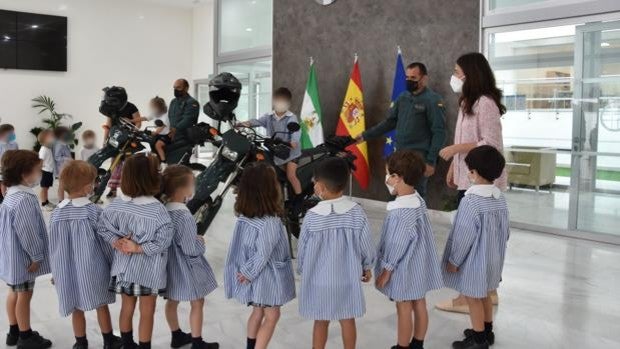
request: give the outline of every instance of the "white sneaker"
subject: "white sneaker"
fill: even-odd
[[[53,211],[56,207],[56,205],[50,202],[49,202],[42,206],[42,208],[49,212]]]

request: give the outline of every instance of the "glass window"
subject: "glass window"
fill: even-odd
[[[548,2],[550,0],[489,0],[489,8],[490,10],[501,9],[510,7],[514,7],[526,5],[534,3]]]
[[[239,121],[244,121],[255,118],[271,110],[272,77],[271,73],[272,69],[272,63],[271,59],[256,61],[246,61],[218,64],[218,72],[229,72],[236,76],[242,84],[242,91],[238,106],[235,112],[236,116]]]
[[[219,34],[218,38],[219,46],[219,53],[224,54],[242,50],[257,48],[271,47],[272,41],[272,15],[273,11],[272,4],[272,0],[221,0],[219,3]]]

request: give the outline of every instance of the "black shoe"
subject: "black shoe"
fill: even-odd
[[[192,339],[191,334],[187,333],[185,333],[179,330],[179,332],[172,335],[172,338],[170,346],[173,348],[179,348],[189,344],[192,343]]]
[[[452,345],[453,349],[488,349],[489,345],[487,341],[485,339],[484,341],[479,343],[475,341],[474,337],[470,336],[461,341],[456,341],[452,343]]]
[[[202,341],[202,342],[199,343],[193,342],[192,343],[191,349],[219,349],[219,343],[215,342],[213,342],[211,343]]]
[[[75,343],[72,348],[73,349],[88,349],[88,344],[81,344]]]
[[[19,338],[17,345],[17,349],[44,349],[49,348],[53,345],[51,341],[43,337],[37,332],[33,331],[31,336],[25,339]]]
[[[137,349],[139,347],[137,343],[133,342],[129,344],[123,344],[122,342],[119,348],[122,349]]]
[[[13,346],[17,345],[18,339],[19,339],[19,335],[18,334],[14,334],[8,333],[6,339],[6,345],[9,346]]]
[[[113,336],[113,339],[109,342],[104,344],[103,348],[106,349],[120,349],[123,347],[121,338],[117,336]]]
[[[494,332],[490,331],[491,332],[485,332],[485,333],[487,337],[487,341],[489,345],[493,345],[495,341],[495,336]],[[473,329],[468,329],[464,330],[464,336],[466,337],[470,337],[474,335],[474,333]]]

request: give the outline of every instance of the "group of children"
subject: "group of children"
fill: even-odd
[[[58,295],[61,316],[71,315],[76,342],[74,348],[87,348],[85,311],[96,310],[105,348],[150,348],[157,296],[166,297],[165,315],[172,333],[171,346],[176,348],[191,343],[193,348],[219,348],[218,344],[202,340],[204,298],[217,287],[215,276],[205,257],[205,241],[196,234],[195,222],[186,205],[194,193],[194,176],[189,168],[173,165],[159,175],[159,160],[153,155],[137,154],[127,159],[122,171],[121,194],[103,210],[88,200],[94,186],[96,169],[84,161],[67,161],[61,170],[60,181],[68,196],[52,213],[48,234],[37,198],[32,189],[39,184],[46,165],[34,152],[11,149],[2,156],[2,175],[7,190],[5,201],[0,207],[0,278],[9,285],[7,308],[10,326],[6,345],[17,345],[19,349],[48,348],[52,343],[30,328],[30,302],[36,278],[51,272]],[[465,330],[463,339],[452,343],[455,349],[486,349],[494,340],[492,329],[492,305],[488,294],[499,286],[509,231],[506,201],[493,181],[500,176],[505,164],[503,156],[492,146],[479,146],[468,153],[466,160],[472,185],[461,202],[441,263],[438,256],[425,202],[413,188],[425,171],[424,160],[414,151],[400,150],[390,156],[386,165],[386,187],[397,198],[389,204],[377,249],[373,243],[367,218],[360,205],[343,196],[349,180],[349,166],[344,159],[332,158],[320,162],[314,172],[314,192],[321,200],[304,218],[298,246],[297,272],[302,276],[299,294],[299,314],[314,321],[312,348],[322,349],[326,346],[329,322],[340,321],[344,349],[356,348],[356,319],[365,314],[365,303],[362,282],[370,282],[374,269],[376,289],[395,302],[398,324],[396,348],[422,349],[428,326],[428,314],[425,299],[426,292],[448,286],[467,296],[472,328]],[[238,217],[228,251],[224,271],[225,295],[253,308],[247,322],[247,349],[266,349],[280,317],[280,307],[296,298],[294,271],[285,228],[280,219],[284,210],[281,190],[274,167],[260,162],[246,167],[239,183],[234,210]],[[121,295],[120,338],[113,335],[108,305],[116,301],[115,293]],[[190,302],[190,334],[180,330],[177,311],[179,302]],[[132,320],[137,305],[140,313],[138,343],[134,342]],[[165,205],[155,198],[163,193]]]
[[[154,155],[138,154],[128,159],[123,169],[121,185],[122,195],[103,210],[88,200],[95,183],[96,169],[86,162],[77,160],[65,163],[59,179],[68,195],[52,212],[48,233],[34,189],[40,183],[43,170],[43,162],[36,153],[24,150],[9,150],[2,157],[3,182],[7,189],[0,211],[0,278],[9,285],[7,310],[10,326],[6,344],[21,349],[49,348],[53,343],[30,328],[30,302],[37,277],[51,272],[58,295],[60,316],[71,315],[75,339],[74,349],[87,348],[85,311],[96,310],[105,348],[150,348],[157,296],[166,297],[166,318],[172,332],[171,345],[174,349],[191,343],[193,349],[214,349],[220,346],[216,343],[207,343],[201,338],[204,297],[217,287],[214,274],[204,256],[205,248],[204,240],[196,234],[196,224],[185,204],[194,192],[194,177],[191,169],[181,166],[169,166],[160,177],[159,161]],[[191,334],[180,331],[177,313],[178,304],[185,301],[191,304],[190,320]],[[121,338],[114,336],[108,306],[116,300],[115,293],[121,295],[121,308],[119,322]],[[132,320],[137,305],[140,313],[138,344],[134,342]],[[163,189],[166,199],[166,206],[155,198]]]

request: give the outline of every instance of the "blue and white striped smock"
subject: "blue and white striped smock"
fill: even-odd
[[[26,282],[33,281],[39,276],[50,273],[47,230],[37,197],[32,188],[20,185],[8,187],[4,200],[0,207],[0,278],[9,285],[19,285]],[[40,262],[39,269],[32,274],[26,270],[32,262]]]
[[[165,207],[153,197],[143,197],[131,198],[121,195],[102,211],[98,226],[98,233],[110,244],[123,237],[128,236],[142,247],[143,253],[127,255],[115,250],[114,258],[111,269],[111,276],[116,277],[116,282],[126,285],[132,283],[155,290],[165,289],[167,278],[166,267],[168,259],[168,252],[173,236],[173,229],[170,218]]]
[[[76,310],[87,311],[93,310],[103,305],[114,303],[116,295],[108,290],[110,282],[110,268],[113,256],[113,247],[97,234],[97,223],[102,210],[87,198],[83,197],[61,202],[51,215],[50,224],[50,260],[54,284],[58,294],[60,316],[67,316]]]
[[[374,264],[375,250],[370,234],[368,221],[365,213],[359,205],[343,197],[338,199],[322,201],[308,212],[303,222],[298,248],[298,271],[301,275],[301,284],[299,302],[299,310],[302,317],[315,320],[337,320],[361,317],[365,312],[365,301],[361,281],[364,270],[371,270]]]
[[[228,299],[233,298],[244,304],[253,304],[269,306],[281,306],[295,298],[295,281],[286,232],[280,218],[272,216],[257,218],[248,218],[241,215],[237,220],[229,248],[225,266],[224,275],[225,294]],[[241,284],[237,279],[237,272],[242,274],[251,282]]]
[[[383,224],[381,237],[378,249],[375,277],[379,276],[384,269],[392,272],[390,279],[384,288],[378,290],[394,301],[405,301],[416,300],[424,298],[427,292],[443,287],[443,283],[439,260],[432,229],[428,218],[426,205],[423,199],[416,193],[410,195],[400,196],[388,204],[387,208],[388,212]]]
[[[473,185],[466,193],[459,206],[453,227],[446,244],[442,264],[445,285],[458,291],[463,295],[474,298],[485,298],[488,292],[497,289],[501,278],[509,232],[509,216],[506,201],[499,188],[492,185]],[[445,269],[448,262],[460,268],[457,273],[450,273]]]
[[[191,301],[203,298],[217,288],[217,282],[212,269],[204,256],[205,250],[204,241],[197,238],[196,222],[185,204],[178,203],[168,203],[166,207],[170,216],[174,230],[174,234],[168,257],[167,273],[168,277],[167,282],[166,297],[176,301]]]

